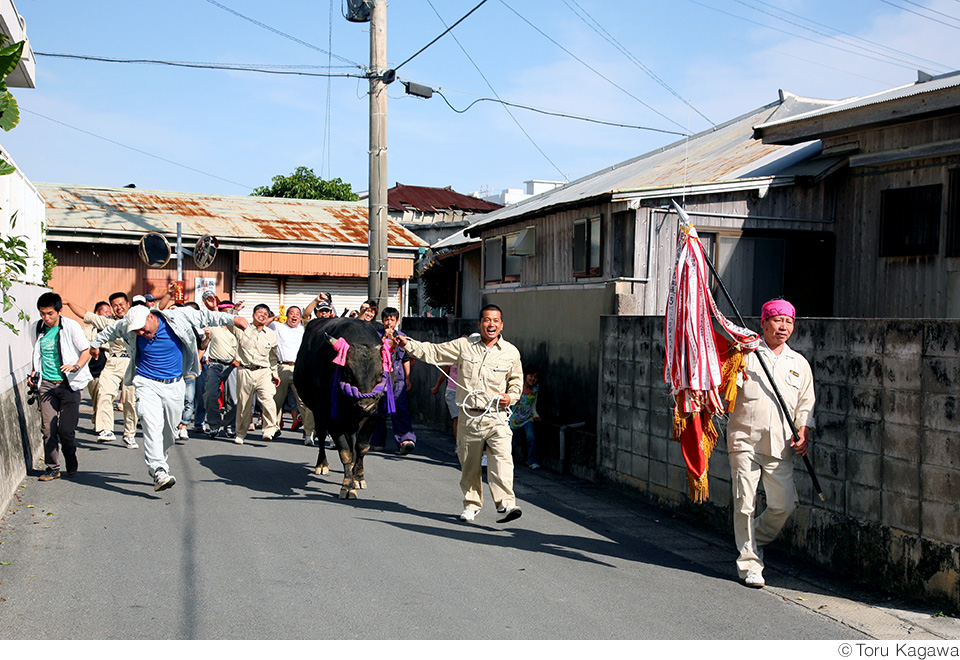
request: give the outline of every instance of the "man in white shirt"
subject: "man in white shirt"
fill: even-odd
[[[796,313],[793,305],[781,298],[764,303],[761,314],[762,341],[757,351],[745,355],[745,372],[738,377],[738,392],[728,420],[727,435],[734,503],[734,532],[739,555],[737,562],[738,575],[748,587],[764,587],[762,547],[774,540],[796,507],[797,494],[793,478],[792,454],[806,455],[814,425],[813,410],[815,402],[812,372],[806,359],[785,344],[793,333]],[[793,439],[788,423],[760,363],[761,358],[770,372],[800,435]],[[754,520],[757,488],[762,478],[767,504],[762,514]]]
[[[293,390],[299,412],[302,418],[304,429],[304,444],[311,446],[315,445],[315,424],[313,415],[300,398],[293,380],[295,363],[304,334],[304,327],[301,321],[301,310],[297,306],[292,306],[287,310],[285,323],[272,322],[267,326],[276,332],[278,341],[276,350],[279,363],[278,368],[279,383],[275,397],[275,403],[279,416],[283,415],[283,406],[289,389]]]
[[[79,323],[61,315],[62,299],[57,293],[47,292],[38,297],[37,306],[41,319],[34,328],[33,368],[29,377],[30,383],[38,388],[41,414],[41,428],[44,446],[45,471],[37,480],[45,482],[60,478],[60,455],[62,450],[67,475],[71,476],[78,471],[75,438],[82,390],[92,379],[87,363],[90,358],[90,345]]]

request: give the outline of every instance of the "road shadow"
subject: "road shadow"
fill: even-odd
[[[307,487],[311,475],[303,463],[286,461],[254,455],[209,454],[196,458],[201,466],[211,471],[216,478],[206,481],[224,484],[278,497],[287,498],[301,495],[300,491]],[[257,446],[257,443],[245,443],[245,445]],[[262,446],[269,443],[258,443]]]
[[[61,478],[87,487],[96,488],[119,494],[139,497],[152,500],[161,497],[154,493],[152,482],[147,479],[139,480],[131,479],[127,474],[92,471],[85,471],[81,469],[78,473],[70,477],[65,476]]]

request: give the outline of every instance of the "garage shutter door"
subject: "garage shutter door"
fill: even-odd
[[[325,291],[331,294],[333,303],[338,315],[343,313],[344,309],[355,310],[368,298],[367,281],[361,278],[300,277],[288,276],[284,285],[283,296],[283,304],[287,307],[295,305],[304,309],[316,296],[321,291]],[[399,308],[400,300],[400,280],[389,280],[388,297],[390,306]]]
[[[280,295],[280,282],[278,277],[259,275],[238,275],[234,302],[244,301],[245,305],[239,314],[251,321],[253,309],[257,304],[263,303],[268,305],[274,314],[278,314],[281,302]]]

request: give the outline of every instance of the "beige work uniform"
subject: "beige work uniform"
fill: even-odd
[[[786,521],[796,508],[797,494],[793,478],[791,430],[754,352],[745,355],[746,371],[738,379],[738,391],[734,409],[730,414],[727,430],[728,448],[733,489],[735,541],[739,552],[737,567],[740,578],[762,570],[763,564],[759,557],[759,549],[776,538]],[[804,426],[814,428],[813,410],[815,402],[812,372],[805,358],[785,344],[778,357],[762,342],[758,350],[771,373],[798,430]],[[757,490],[762,477],[767,505],[762,514],[754,520]]]
[[[512,432],[509,425],[509,413],[505,411],[498,412],[495,403],[487,409],[487,402],[507,393],[511,406],[518,401],[522,390],[523,377],[520,353],[517,348],[501,337],[490,347],[486,347],[478,334],[439,344],[432,344],[409,339],[406,345],[407,352],[418,360],[441,366],[456,365],[458,369],[457,403],[463,413],[458,417],[457,451],[461,464],[461,484],[464,510],[480,510],[483,505],[481,460],[486,447],[488,458],[488,481],[491,494],[497,509],[516,505],[513,484]]]
[[[272,438],[279,431],[277,410],[274,400],[276,389],[272,381],[277,376],[278,364],[276,353],[277,337],[274,331],[266,327],[258,329],[251,323],[246,330],[242,331],[234,326],[233,331],[238,340],[237,360],[240,364],[237,370],[237,417],[236,434],[238,439],[243,439],[249,430],[253,411],[253,397],[256,392],[261,407],[263,427],[263,436]]]
[[[97,416],[97,408],[98,400],[97,400],[99,384],[99,376],[93,377],[87,386],[87,391],[90,397],[93,411],[91,418],[95,420]],[[84,326],[83,330],[88,342],[92,341],[95,337],[98,331],[94,326],[88,324]]]
[[[97,433],[114,430],[114,402],[122,390],[123,397],[123,436],[132,438],[136,435],[138,420],[136,409],[136,400],[135,387],[131,385],[124,385],[124,377],[130,359],[122,339],[116,339],[103,347],[107,352],[106,364],[98,379],[97,394],[97,401],[95,405],[94,426]],[[119,318],[101,316],[89,311],[84,315],[83,321],[95,327],[98,332],[118,322]]]

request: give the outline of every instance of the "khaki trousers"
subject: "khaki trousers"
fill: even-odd
[[[763,570],[758,549],[774,540],[791,514],[796,508],[797,494],[794,482],[792,461],[779,459],[749,451],[737,451],[729,453],[734,504],[734,526],[735,540],[739,555],[736,563],[739,577],[743,579],[749,574]],[[754,518],[758,486],[762,478],[767,506],[758,518]]]
[[[481,461],[484,449],[487,448],[488,466],[488,485],[495,505],[497,509],[515,505],[516,501],[513,489],[514,466],[512,455],[512,432],[505,416],[494,414],[485,414],[475,420],[464,413],[458,417],[457,452],[461,465],[461,475],[460,484],[463,495],[463,508],[469,510],[480,510],[483,504]]]
[[[92,379],[88,384],[86,388],[91,400],[92,408],[92,412],[91,419],[95,421],[97,417],[98,403],[99,376]]]
[[[277,409],[274,400],[276,389],[272,381],[271,369],[267,368],[253,370],[237,367],[237,415],[236,434],[237,438],[244,438],[248,433],[253,413],[253,398],[255,393],[261,405],[263,426],[262,431],[264,437],[273,437],[279,431]]]
[[[138,418],[136,408],[136,394],[134,385],[123,386],[123,380],[130,358],[126,357],[108,357],[104,368],[100,375],[96,405],[95,426],[95,432],[108,431],[114,431],[114,416],[113,403],[122,390],[123,396],[123,436],[132,437],[136,435]]]
[[[300,398],[294,383],[294,365],[288,365],[280,364],[278,374],[280,383],[277,387],[276,395],[274,400],[276,408],[278,412],[278,420],[282,413],[282,407],[287,395],[288,389],[293,389],[299,411],[303,421],[304,434],[308,436],[315,436],[315,422],[313,414]]]

